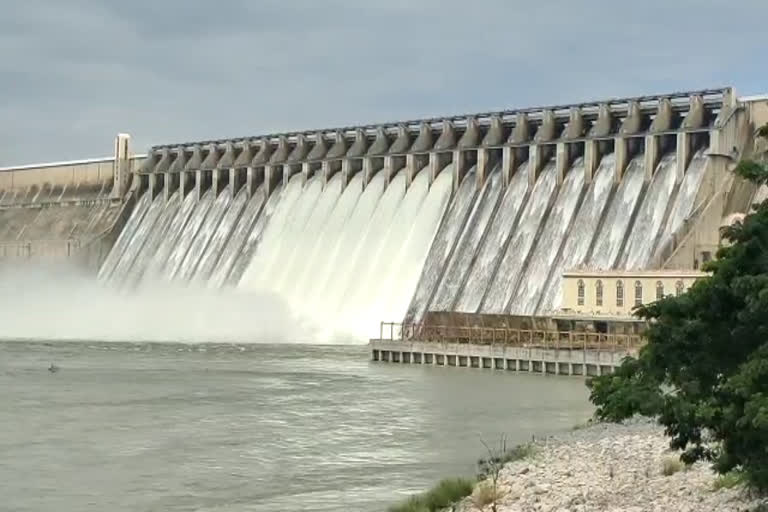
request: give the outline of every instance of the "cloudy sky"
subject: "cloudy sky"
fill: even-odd
[[[451,114],[731,85],[741,94],[768,93],[768,0],[644,0],[640,1],[476,0],[226,0],[201,2],[194,0],[0,0],[0,166],[110,155],[114,135],[120,131],[132,134],[137,152],[155,144]]]

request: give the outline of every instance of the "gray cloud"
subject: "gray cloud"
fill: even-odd
[[[112,136],[119,131],[132,133],[138,151],[152,144],[298,129],[583,100],[731,84],[743,93],[757,93],[766,82],[764,58],[767,42],[768,3],[763,0],[724,1],[648,0],[643,2],[587,1],[401,1],[325,0],[199,2],[175,0],[158,1],[30,0],[24,3],[0,0],[0,147],[0,165],[105,155],[110,152]]]

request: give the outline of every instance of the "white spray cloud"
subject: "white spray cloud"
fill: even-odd
[[[272,295],[231,290],[210,290],[198,287],[159,284],[132,291],[113,289],[70,267],[60,266],[25,265],[0,268],[0,339],[86,340],[144,342],[227,343],[267,343],[308,342],[316,338],[311,326],[293,316],[280,300]]]

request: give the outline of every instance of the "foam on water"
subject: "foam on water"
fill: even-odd
[[[236,196],[228,209],[226,209],[220,223],[213,234],[209,244],[200,260],[199,264],[194,277],[196,281],[205,282],[209,279],[223,254],[224,248],[230,236],[234,234],[241,221],[241,215],[249,199],[246,188],[242,188]]]
[[[498,208],[494,213],[486,235],[482,242],[464,283],[456,302],[456,311],[475,313],[479,309],[484,295],[490,284],[503,253],[503,249],[507,244],[516,226],[528,194],[529,184],[527,163],[518,168],[517,172],[513,175]]]
[[[651,262],[655,245],[664,221],[668,205],[675,188],[676,172],[676,155],[672,153],[664,156],[659,163],[631,231],[624,253],[624,269],[645,269]]]
[[[619,255],[631,218],[642,193],[644,182],[644,172],[643,155],[641,154],[632,159],[628,165],[605,217],[605,221],[598,234],[590,258],[585,266],[589,268],[606,270],[613,269]]]
[[[150,194],[143,194],[138,200],[130,216],[102,265],[98,274],[99,280],[106,280],[110,278],[124,251],[131,241],[135,232],[144,216],[149,208],[151,201]]]
[[[548,217],[544,228],[535,244],[529,264],[517,290],[511,301],[509,309],[510,313],[520,315],[530,315],[534,314],[544,286],[549,277],[572,220],[577,210],[584,186],[584,164],[583,159],[579,158],[568,172],[563,181],[555,203]]]
[[[206,213],[198,231],[194,236],[193,242],[177,274],[176,278],[182,281],[187,281],[192,278],[203,255],[214,233],[218,228],[220,223],[232,200],[232,196],[229,187],[225,187],[216,197]]]
[[[523,212],[518,226],[501,260],[497,271],[480,308],[480,312],[485,313],[500,314],[505,313],[514,293],[522,271],[535,240],[536,235],[555,194],[557,187],[557,176],[554,162],[550,162],[545,166],[537,180],[532,191],[530,199]]]
[[[463,179],[455,197],[451,203],[428,254],[414,295],[405,317],[406,324],[420,321],[438,284],[443,277],[447,262],[453,253],[459,235],[465,226],[467,219],[475,204],[477,179],[474,166]]]
[[[478,198],[474,203],[472,210],[441,280],[429,309],[436,311],[447,311],[452,308],[466,276],[469,271],[488,228],[490,220],[501,196],[502,188],[502,176],[498,165],[489,175]]]
[[[559,309],[562,297],[562,275],[564,271],[576,268],[583,264],[596,235],[601,218],[606,208],[614,182],[615,168],[615,156],[611,153],[602,158],[577,215],[568,233],[560,258],[553,268],[548,282],[543,290],[543,296],[538,307],[538,312],[542,314],[551,312]]]

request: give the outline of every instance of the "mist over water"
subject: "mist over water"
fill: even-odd
[[[3,339],[182,342],[187,343],[226,343],[303,342],[313,340],[314,330],[306,321],[293,315],[278,296],[264,292],[227,289],[212,290],[200,285],[169,283],[146,284],[135,290],[119,289],[88,276],[69,266],[24,265],[0,268],[0,325]]]

